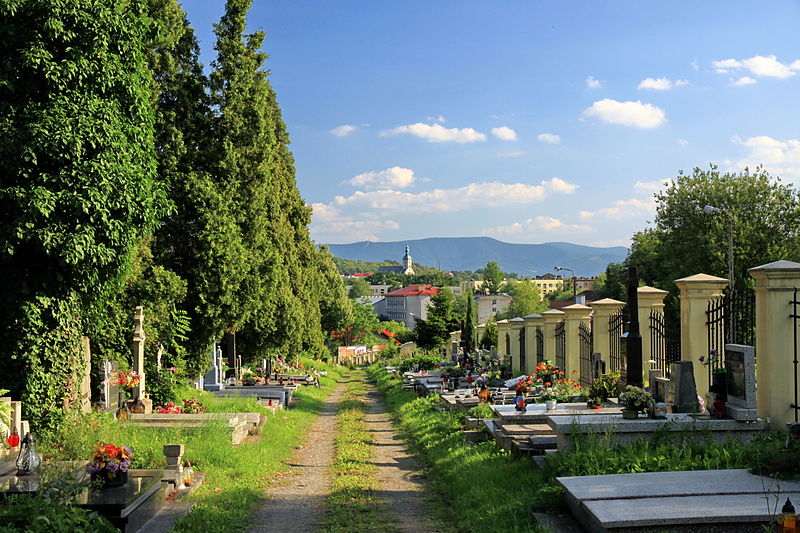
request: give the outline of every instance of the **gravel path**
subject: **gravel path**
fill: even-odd
[[[375,494],[376,498],[387,502],[392,513],[397,520],[397,532],[441,532],[430,518],[426,508],[426,481],[416,460],[407,450],[403,441],[392,426],[391,419],[377,391],[368,384],[368,409],[365,419],[374,444],[374,462],[378,468],[374,476],[379,482],[379,491]]]
[[[327,470],[333,461],[335,450],[334,442],[337,407],[345,392],[345,383],[340,383],[323,405],[320,415],[315,421],[310,429],[308,442],[297,449],[287,464],[293,468],[283,475],[285,482],[273,485],[260,509],[253,516],[254,523],[250,533],[261,533],[299,531],[308,532],[318,530],[320,524],[325,518],[325,509],[330,485]]]

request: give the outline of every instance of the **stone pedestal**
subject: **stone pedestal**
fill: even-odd
[[[674,281],[680,290],[681,326],[681,356],[683,360],[693,361],[697,370],[695,377],[698,392],[703,398],[709,390],[710,385],[708,372],[706,368],[701,365],[700,357],[707,357],[709,350],[707,330],[707,310],[709,302],[723,296],[723,289],[729,285],[729,280],[705,274],[699,274],[681,279]]]

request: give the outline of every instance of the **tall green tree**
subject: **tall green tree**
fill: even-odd
[[[543,301],[539,290],[535,285],[524,280],[520,281],[508,280],[505,285],[506,292],[512,297],[512,301],[509,307],[504,311],[497,314],[497,319],[520,317],[534,313],[540,313],[548,309],[548,305],[547,301]]]
[[[102,307],[103,299],[116,291],[129,266],[132,251],[141,238],[151,231],[165,204],[163,189],[156,184],[153,133],[152,78],[146,62],[145,47],[150,22],[143,1],[79,0],[67,2],[41,0],[37,2],[0,2],[0,136],[0,294],[0,339],[4,370],[0,381],[24,401],[32,422],[41,428],[57,421],[60,411],[54,408],[71,404],[68,391],[81,367],[73,358],[92,308]]]
[[[351,298],[356,298],[364,296],[370,296],[372,292],[369,282],[364,279],[355,279],[350,287],[349,296]]]
[[[501,290],[505,276],[503,272],[501,271],[497,262],[493,261],[489,261],[483,271],[483,278],[484,282],[481,289],[484,294],[499,294]]]
[[[736,286],[743,287],[751,283],[746,269],[780,259],[800,260],[800,198],[797,190],[772,177],[761,168],[734,173],[720,173],[713,164],[708,170],[694,169],[691,175],[680,174],[664,191],[656,194],[656,209],[655,226],[635,234],[626,265],[636,266],[641,280],[664,290],[675,291],[673,280],[701,272],[727,278],[728,228],[733,230],[735,280]],[[722,213],[706,214],[702,209],[706,204],[722,209]]]
[[[466,354],[470,354],[475,350],[476,344],[476,338],[477,312],[473,295],[468,293],[464,295],[466,302],[465,310],[461,332],[461,336],[464,352]]]
[[[460,329],[462,317],[456,312],[456,298],[449,288],[445,287],[431,298],[426,319],[417,319],[415,330],[417,344],[423,348],[435,348],[446,344],[449,340],[449,333]]]

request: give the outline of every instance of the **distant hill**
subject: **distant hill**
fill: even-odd
[[[490,261],[496,261],[504,272],[515,272],[522,276],[534,276],[552,272],[555,265],[572,268],[577,276],[594,276],[604,271],[608,263],[622,261],[627,255],[626,247],[591,247],[562,242],[535,244],[517,244],[505,243],[489,237],[457,237],[453,238],[434,238],[389,242],[373,242],[365,241],[348,244],[327,244],[332,254],[345,259],[375,262],[389,260],[398,261],[402,258],[405,246],[409,245],[413,261],[445,270],[476,270],[482,268]]]

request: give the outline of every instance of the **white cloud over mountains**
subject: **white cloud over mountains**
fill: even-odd
[[[637,88],[639,89],[665,91],[677,87],[688,85],[688,81],[684,79],[680,79],[673,81],[667,78],[652,78],[648,77],[640,82]]]
[[[344,137],[349,135],[357,130],[357,127],[353,125],[345,124],[332,129],[330,133],[338,137]]]
[[[581,211],[579,214],[582,219],[593,219],[598,217],[616,220],[648,214],[655,211],[655,199],[652,197],[648,199],[633,198],[624,200],[617,200],[609,207],[601,208],[594,211]]]
[[[542,200],[553,193],[570,194],[579,187],[555,177],[548,180],[543,180],[537,185],[518,183],[485,182],[481,183],[473,183],[460,187],[448,189],[437,189],[416,193],[404,192],[392,189],[369,191],[357,191],[349,196],[336,196],[331,205],[342,208],[351,207],[392,211],[412,212],[459,211],[482,207],[501,207],[514,204],[524,204]]]
[[[666,120],[665,112],[656,106],[638,101],[631,101],[621,102],[607,98],[596,102],[583,111],[582,117],[593,117],[607,123],[642,128],[655,128],[662,125]]]
[[[399,126],[389,130],[385,130],[380,133],[381,137],[407,134],[427,140],[429,142],[447,142],[466,143],[481,142],[486,140],[486,135],[477,131],[472,128],[447,128],[437,123],[432,124],[418,123],[414,124]]]
[[[585,82],[587,87],[591,89],[601,88],[602,87],[602,83],[601,81],[596,79],[592,76],[591,75],[586,78]]]
[[[528,219],[523,222],[515,222],[509,225],[499,226],[485,229],[482,234],[486,235],[502,237],[503,236],[535,232],[539,233],[572,232],[583,232],[596,231],[591,226],[565,223],[557,218],[545,216],[537,216]]]
[[[356,175],[356,176],[344,182],[357,187],[363,187],[367,189],[405,188],[414,184],[417,180],[413,170],[397,166],[378,171],[370,171]]]
[[[491,133],[496,137],[502,140],[510,141],[514,141],[518,140],[516,131],[511,128],[504,126],[500,126],[491,129]]]
[[[789,64],[780,62],[775,55],[761,56],[763,55],[755,55],[754,57],[739,60],[735,59],[728,59],[712,61],[712,66],[718,74],[732,74],[743,70],[758,77],[772,77],[781,79],[785,79],[794,76],[800,68],[800,60],[796,60]],[[742,85],[755,83],[755,79],[744,76],[740,81],[746,79],[753,80],[745,83],[734,83],[734,85]]]

